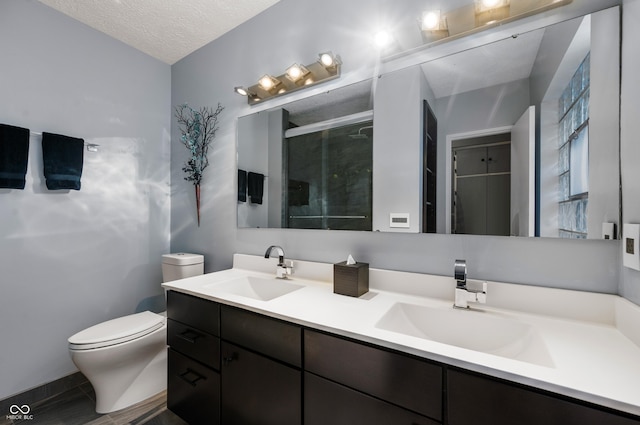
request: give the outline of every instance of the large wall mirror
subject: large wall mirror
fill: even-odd
[[[438,233],[604,239],[609,223],[620,224],[619,115],[619,7],[615,7],[545,27],[518,32],[483,45],[447,53],[438,58],[383,72],[376,78],[238,118],[238,227],[370,230],[375,231]],[[435,45],[428,53],[434,58]]]

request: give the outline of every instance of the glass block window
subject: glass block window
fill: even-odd
[[[559,237],[583,239],[587,237],[587,230],[589,158],[588,139],[590,71],[590,55],[588,54],[578,68],[559,99],[559,136],[558,159],[559,185]]]

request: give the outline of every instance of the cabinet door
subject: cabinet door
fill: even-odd
[[[348,340],[312,331],[305,330],[304,338],[305,348],[305,370],[389,402],[437,420],[442,419],[442,368],[437,365],[407,356]]]
[[[220,423],[220,375],[214,371],[191,359],[169,348],[168,355],[168,377],[167,408],[189,423],[193,424],[204,423],[215,425]]]
[[[558,398],[499,381],[462,372],[449,370],[447,375],[448,387],[448,416],[450,425],[572,425],[639,425],[640,420],[628,418]]]
[[[398,407],[367,395],[332,382],[309,373],[305,373],[304,381],[304,425],[311,425],[435,425],[439,423],[415,413]]]
[[[221,391],[222,395],[221,422],[225,425],[301,425],[301,371],[294,368],[223,341],[222,348]]]

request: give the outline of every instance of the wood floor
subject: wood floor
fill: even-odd
[[[127,424],[142,425],[185,425],[187,424],[166,408],[166,392],[161,393],[156,396],[125,409],[104,415],[95,413],[95,396],[93,389],[88,382],[68,391],[31,405],[29,414],[32,418],[15,419],[21,414],[15,415],[13,420],[8,413],[1,412],[0,425],[12,425],[16,424],[27,425],[121,425]]]

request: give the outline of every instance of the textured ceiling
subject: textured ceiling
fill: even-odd
[[[280,0],[52,0],[39,0],[40,2],[117,39],[168,64],[173,64],[187,55],[212,41],[271,6]]]

